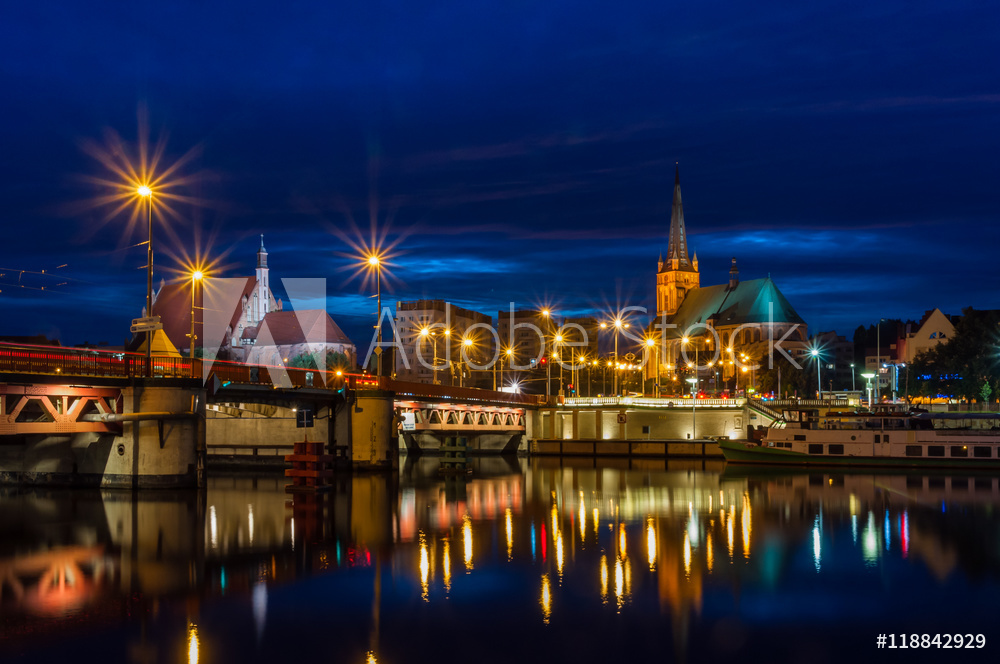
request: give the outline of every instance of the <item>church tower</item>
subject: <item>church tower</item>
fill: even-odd
[[[267,252],[264,246],[263,239],[263,235],[261,235],[261,241],[257,254],[256,277],[256,284],[251,305],[251,310],[252,324],[257,325],[269,311],[269,283],[267,259]]]
[[[665,260],[662,256],[658,263],[657,286],[657,316],[671,316],[676,313],[688,292],[700,287],[697,253],[689,260],[679,177],[679,165],[675,173],[675,179],[667,255]]]

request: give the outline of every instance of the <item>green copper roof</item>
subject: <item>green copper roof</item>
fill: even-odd
[[[771,319],[776,323],[805,323],[770,278],[764,278],[740,282],[731,291],[728,284],[694,289],[686,295],[678,311],[669,321],[677,326],[673,333],[679,337],[692,325],[703,323],[714,316],[716,327],[739,325],[749,323],[768,323]],[[773,302],[773,318],[769,316],[770,306]]]

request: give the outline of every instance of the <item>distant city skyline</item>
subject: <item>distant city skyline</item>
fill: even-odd
[[[483,313],[546,304],[574,317],[638,303],[653,310],[656,260],[667,244],[674,165],[680,162],[690,247],[698,253],[703,284],[725,283],[733,256],[744,280],[771,276],[813,330],[845,334],[883,318],[919,319],[927,309],[1000,308],[1000,281],[992,259],[1000,240],[995,180],[997,72],[968,64],[991,61],[1000,8],[969,2],[917,7],[901,1],[869,6],[716,3],[683,8],[650,2],[629,7],[525,5],[505,11],[486,3],[456,3],[435,13],[408,6],[346,8],[320,5],[276,22],[249,6],[237,28],[227,8],[182,2],[158,16],[140,6],[14,7],[0,30],[0,79],[6,92],[0,134],[6,153],[0,187],[4,203],[0,287],[7,334],[44,333],[70,343],[123,340],[145,300],[143,232],[127,233],[127,212],[104,222],[105,211],[82,211],[73,204],[98,194],[83,178],[108,175],[79,146],[112,130],[134,142],[138,107],[147,108],[154,138],[166,132],[166,163],[197,149],[182,171],[194,178],[182,188],[205,205],[180,205],[170,232],[156,231],[156,283],[175,256],[193,252],[197,227],[204,247],[226,254],[226,276],[251,275],[259,233],[266,234],[274,276],[330,278],[329,311],[360,346],[375,312],[357,279],[334,289],[351,250],[332,229],[352,235],[352,222],[368,237],[371,217],[399,248],[385,301],[440,298]]]

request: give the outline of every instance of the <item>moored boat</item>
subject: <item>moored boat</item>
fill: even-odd
[[[951,468],[1000,468],[1000,414],[880,412],[828,412],[822,415],[816,410],[785,410],[783,421],[768,429],[760,441],[720,441],[719,446],[727,461],[735,463],[754,463],[778,465],[889,466]]]

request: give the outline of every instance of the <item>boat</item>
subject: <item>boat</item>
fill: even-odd
[[[778,465],[873,466],[988,469],[1000,469],[1000,413],[935,413],[902,411],[884,407],[875,411],[851,412],[828,411],[822,414],[818,409],[784,410],[782,419],[766,430],[759,440],[719,440],[719,446],[727,462]]]

